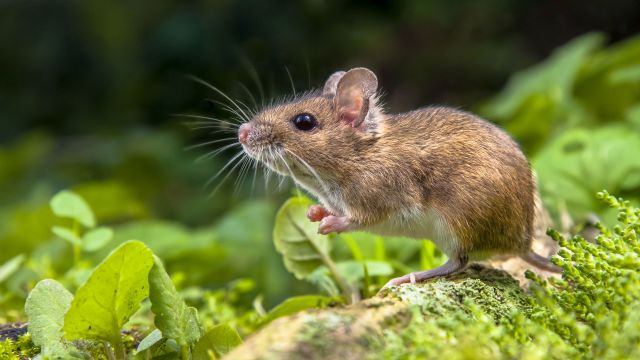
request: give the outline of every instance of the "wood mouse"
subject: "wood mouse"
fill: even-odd
[[[544,270],[559,271],[548,259],[531,251],[534,217],[536,186],[528,161],[514,140],[501,129],[471,113],[447,107],[428,107],[400,114],[387,114],[380,102],[377,76],[367,68],[355,68],[346,72],[340,71],[330,75],[322,90],[312,91],[288,101],[264,108],[239,127],[238,138],[246,154],[262,163],[275,172],[288,176],[318,199],[321,204],[310,207],[307,216],[312,221],[319,221],[319,233],[366,231],[382,235],[430,239],[448,256],[448,261],[438,268],[413,273],[391,280],[386,286],[419,281],[449,275],[463,270],[470,261],[486,259],[495,255],[515,255]]]

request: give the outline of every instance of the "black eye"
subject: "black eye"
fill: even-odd
[[[302,114],[295,115],[292,120],[293,123],[298,130],[304,131],[308,131],[312,130],[317,126],[317,122],[316,118],[312,115],[307,113],[300,113]]]

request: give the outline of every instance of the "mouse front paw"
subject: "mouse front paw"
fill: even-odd
[[[325,235],[334,232],[338,233],[350,230],[351,226],[351,221],[346,217],[339,217],[332,215],[324,217],[321,221],[319,226],[318,233]]]
[[[326,217],[332,215],[329,211],[320,205],[314,205],[310,206],[307,212],[307,216],[309,220],[313,222],[317,222],[322,220]]]

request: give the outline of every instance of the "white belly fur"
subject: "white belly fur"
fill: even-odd
[[[432,240],[441,251],[449,256],[457,254],[458,250],[458,240],[455,234],[438,212],[433,209],[421,210],[416,209],[399,213],[380,224],[363,229],[363,230],[382,235],[391,236],[400,236],[418,239],[427,239]]]

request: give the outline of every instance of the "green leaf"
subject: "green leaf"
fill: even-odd
[[[53,226],[51,230],[54,234],[62,239],[67,241],[73,245],[77,246],[81,246],[82,244],[82,240],[71,230],[63,227],[57,226]]]
[[[329,272],[325,266],[320,266],[305,279],[319,288],[321,292],[328,295],[332,297],[337,297],[340,295],[340,291],[337,286],[335,282],[330,275]]]
[[[48,279],[39,281],[26,300],[25,309],[29,322],[28,329],[34,344],[42,348],[42,353],[45,357],[50,356],[66,354],[65,346],[62,341],[63,331],[63,321],[73,299],[73,295],[61,284],[54,280]]]
[[[105,227],[100,227],[91,230],[84,234],[82,241],[82,246],[83,250],[90,252],[96,251],[104,247],[113,237],[113,230],[109,228]]]
[[[170,278],[164,268],[161,261],[156,257],[154,257],[154,264],[149,273],[149,278],[151,309],[155,316],[154,322],[156,326],[163,334],[165,338],[169,338],[175,340],[180,347],[192,347],[198,340],[201,336],[201,332],[196,309],[187,306],[176,290]]]
[[[561,101],[569,96],[576,76],[581,66],[596,49],[604,42],[604,38],[601,34],[591,33],[582,36],[555,50],[551,56],[541,63],[513,75],[501,93],[485,105],[482,112],[491,118],[498,119],[503,119],[513,116],[522,104],[531,96],[537,94],[550,97],[554,101]]]
[[[8,278],[19,269],[20,265],[24,262],[25,258],[26,258],[24,254],[20,254],[10,259],[1,266],[0,267],[0,283],[4,282]]]
[[[265,317],[261,320],[260,325],[261,327],[278,318],[296,313],[300,311],[312,308],[325,308],[331,303],[336,302],[335,298],[317,295],[305,295],[301,296],[296,296],[288,298],[268,312]]]
[[[317,229],[318,225],[311,222],[307,219],[306,214],[307,208],[313,203],[307,197],[292,197],[281,207],[276,216],[273,234],[273,240],[277,251],[283,255],[285,267],[299,279],[304,279],[318,267],[326,262],[329,257],[331,245],[327,236],[318,234]]]
[[[363,298],[367,298],[371,297],[370,290],[371,283],[371,279],[366,262],[362,265],[363,267],[363,271],[364,275],[363,280]]]
[[[221,357],[243,342],[237,331],[227,324],[221,324],[214,327],[204,335],[196,345],[193,354],[193,359],[211,359],[207,351],[212,350],[216,356]]]
[[[55,195],[50,202],[50,206],[55,215],[61,217],[74,219],[83,225],[90,228],[95,227],[95,218],[92,211],[84,199],[78,195],[68,190],[64,190]]]
[[[138,352],[142,352],[150,348],[163,339],[163,336],[161,331],[157,329],[155,329],[141,341],[140,342],[136,350]]]
[[[140,241],[130,241],[123,244],[115,250],[95,269],[86,283],[78,289],[70,308],[65,317],[64,326],[65,337],[70,340],[81,339],[101,340],[110,342],[117,347],[121,344],[120,329],[138,309],[142,300],[147,297],[149,291],[147,276],[153,264],[153,253]]]
[[[352,283],[356,282],[364,278],[365,275],[363,265],[366,264],[367,269],[369,276],[388,276],[393,274],[393,267],[388,262],[382,261],[375,261],[371,260],[363,261],[356,261],[351,260],[347,261],[343,261],[336,264],[339,273],[348,281]]]
[[[576,129],[566,132],[550,143],[533,159],[532,163],[537,172],[541,191],[545,205],[554,215],[559,216],[559,209],[566,205],[569,213],[579,219],[594,211],[604,210],[603,205],[592,196],[601,189],[607,189],[613,193],[628,192],[636,192],[640,190],[640,166],[638,162],[638,154],[640,154],[640,135],[629,126],[617,125],[595,129]]]

